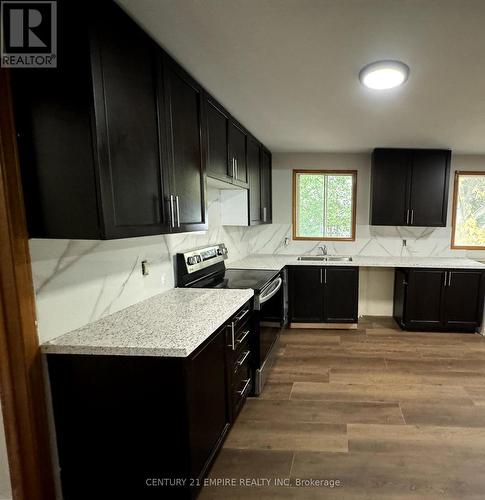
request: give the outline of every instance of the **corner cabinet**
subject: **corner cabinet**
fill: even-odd
[[[449,184],[449,178],[451,151],[434,149],[394,149],[378,148],[373,151],[372,160],[371,183],[371,200],[370,225],[409,226],[442,227],[446,226]]]
[[[394,318],[403,329],[429,331],[474,331],[481,325],[485,290],[485,272],[481,270],[459,269],[396,269],[395,274],[394,299]]]
[[[358,323],[358,306],[359,272],[358,267],[344,266],[340,267],[334,266],[329,267],[311,266],[290,266],[288,275],[289,289],[289,319],[292,324],[309,323]]]

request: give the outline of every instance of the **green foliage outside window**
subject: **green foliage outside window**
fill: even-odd
[[[323,172],[307,173],[297,172],[295,177],[296,187],[296,236],[301,237],[318,239],[323,238],[339,238],[348,239],[353,237],[352,231],[353,225],[353,199],[355,174],[346,172],[340,173],[327,173]]]
[[[485,175],[459,174],[456,204],[456,210],[455,233],[454,242],[455,246],[468,246],[485,247]]]

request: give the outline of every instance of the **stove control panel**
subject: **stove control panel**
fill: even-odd
[[[226,246],[222,243],[220,244],[214,245],[194,250],[181,254],[177,254],[177,258],[178,262],[182,261],[185,265],[186,273],[192,273],[196,271],[210,267],[210,266],[227,259],[228,253]]]

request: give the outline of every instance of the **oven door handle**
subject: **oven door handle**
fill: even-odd
[[[272,287],[274,283],[277,283],[275,287],[268,293],[265,296],[264,292],[260,295],[259,299],[259,303],[262,304],[271,299],[280,289],[283,281],[281,277],[278,277],[268,288]]]

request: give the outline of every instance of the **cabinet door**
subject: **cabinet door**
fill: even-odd
[[[354,267],[344,267],[340,268],[332,267],[328,267],[323,269],[324,275],[324,319],[326,322],[345,323],[357,323],[358,319],[359,272],[358,268]]]
[[[319,267],[299,266],[290,268],[289,273],[289,309],[290,321],[294,323],[303,322],[323,322],[323,268]]]
[[[263,223],[272,223],[272,160],[271,153],[263,147],[261,149],[261,199],[262,219]]]
[[[168,56],[163,55],[166,91],[166,112],[168,127],[169,158],[168,162],[171,181],[171,193],[174,197],[174,213],[173,230],[177,232],[207,230],[207,221],[205,191],[205,162],[202,145],[203,143],[201,122],[202,114],[202,100],[201,89],[193,79]]]
[[[211,98],[206,98],[207,127],[207,134],[208,152],[207,175],[227,182],[232,180],[232,170],[229,171],[228,133],[229,117]]]
[[[168,215],[164,200],[165,183],[163,178],[159,142],[160,134],[158,116],[158,61],[156,47],[146,34],[125,14],[114,4],[104,6],[93,31],[92,55],[94,92],[99,168],[100,204],[103,214],[105,238],[117,238],[157,234],[168,231]]]
[[[410,224],[416,226],[429,226],[433,227],[446,226],[447,207],[448,201],[449,173],[450,151],[442,150],[414,150],[412,164],[413,164],[412,171],[411,194],[409,207],[411,211]]]
[[[230,120],[229,127],[229,166],[235,183],[246,188],[248,184],[247,165],[246,134],[237,124]]]
[[[373,151],[372,162],[371,195],[371,210],[370,225],[391,225],[398,226],[406,225],[408,217],[408,205],[410,181],[410,159],[408,150],[396,149],[377,149]]]
[[[445,274],[445,270],[429,269],[413,269],[408,271],[408,277],[405,302],[404,315],[404,322],[407,327],[414,329],[437,329],[443,327],[442,318],[442,308]]]
[[[202,475],[229,426],[229,420],[225,368],[225,353],[224,330],[221,330],[209,343],[196,353],[194,357],[189,361],[187,377],[189,386],[188,395],[188,403],[190,434],[190,447],[191,477],[196,478]]]
[[[249,203],[250,225],[256,225],[261,223],[263,213],[261,205],[261,196],[262,192],[261,185],[260,150],[260,144],[254,139],[248,137],[247,148],[247,157],[249,180]]]
[[[481,324],[483,310],[484,290],[484,273],[480,271],[462,270],[449,270],[448,273],[444,296],[444,321],[447,329],[456,330],[468,329],[472,330]]]

